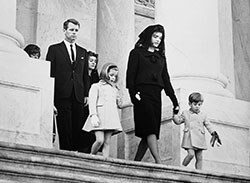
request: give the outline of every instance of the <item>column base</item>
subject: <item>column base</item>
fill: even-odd
[[[27,55],[21,48],[24,44],[24,39],[22,35],[16,30],[8,27],[9,28],[0,28],[0,41],[1,39],[0,50],[1,52],[5,52],[14,53],[20,55]]]
[[[195,73],[191,73],[187,72],[188,73],[175,74],[173,77],[173,82],[174,88],[186,88],[191,90],[200,92],[204,92],[216,95],[221,96],[232,98],[234,98],[234,94],[232,93],[228,90],[226,88],[228,84],[228,79],[223,75],[219,73],[198,73],[196,70]]]

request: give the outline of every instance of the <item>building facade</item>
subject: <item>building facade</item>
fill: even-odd
[[[1,102],[0,107],[4,109],[1,117],[4,124],[0,129],[5,135],[0,140],[31,145],[37,145],[37,140],[41,141],[42,147],[52,147],[49,140],[52,129],[52,121],[53,81],[49,77],[49,66],[46,62],[32,63],[22,50],[26,44],[35,43],[41,47],[42,53],[41,60],[44,59],[49,45],[63,40],[63,30],[62,23],[68,18],[75,18],[80,21],[81,27],[77,43],[89,50],[96,51],[99,55],[99,68],[105,63],[111,61],[117,63],[120,69],[121,78],[120,83],[123,99],[126,103],[130,103],[125,84],[125,75],[129,51],[133,48],[138,35],[147,25],[158,23],[164,25],[166,32],[167,63],[173,85],[180,103],[181,109],[188,108],[187,97],[192,91],[200,91],[205,95],[204,110],[216,128],[222,140],[222,147],[210,147],[204,153],[204,169],[208,170],[245,175],[250,175],[250,74],[250,17],[250,0],[212,0],[174,0],[66,0],[51,1],[47,0],[13,0],[9,1],[1,1],[0,12],[2,25],[0,29],[0,54],[2,71],[0,72]],[[180,148],[183,127],[172,124],[171,103],[163,93],[163,110],[160,142],[160,151],[164,164],[180,166],[186,152]],[[112,156],[118,158],[132,160],[139,140],[133,134],[133,116],[132,105],[121,110],[121,116],[124,132],[113,138]],[[153,160],[148,153],[142,161],[149,162]],[[28,120],[23,114],[28,111],[33,113]],[[208,144],[210,137],[207,133]]]

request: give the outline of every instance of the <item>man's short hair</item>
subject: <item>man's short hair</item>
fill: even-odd
[[[68,28],[68,24],[71,23],[72,23],[79,26],[80,29],[80,24],[77,20],[72,18],[73,19],[67,19],[63,24],[63,29],[67,30],[66,29]]]

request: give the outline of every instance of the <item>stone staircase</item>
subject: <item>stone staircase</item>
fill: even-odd
[[[0,142],[0,183],[70,183],[83,183],[87,182],[92,183],[157,183],[180,182],[220,183],[229,182],[250,183],[250,176],[242,176],[204,171],[192,170],[180,167],[176,167],[142,162],[137,162],[125,160],[109,158],[74,152],[62,151],[54,149],[49,149],[23,145]]]

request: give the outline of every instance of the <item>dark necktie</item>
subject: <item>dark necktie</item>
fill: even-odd
[[[71,56],[72,63],[74,63],[74,58],[75,58],[73,49],[73,45],[71,44],[70,43]]]

